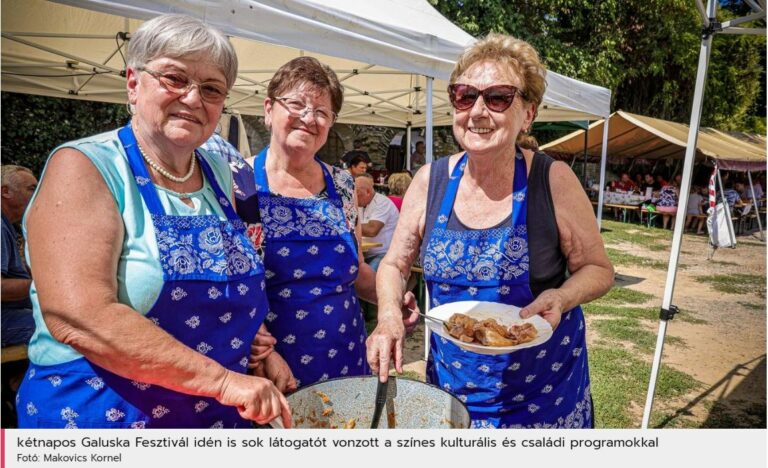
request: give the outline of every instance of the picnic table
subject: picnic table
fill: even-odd
[[[616,208],[621,210],[623,222],[628,222],[629,213],[634,212],[640,213],[640,207],[636,205],[612,204],[604,204],[603,206],[607,208]]]

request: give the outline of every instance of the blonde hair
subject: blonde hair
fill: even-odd
[[[406,172],[401,172],[390,175],[388,181],[389,194],[396,196],[403,196],[406,192],[409,186],[412,181],[412,177]]]
[[[449,84],[454,84],[458,78],[472,66],[478,62],[487,61],[496,62],[508,66],[522,80],[522,85],[519,95],[526,101],[535,105],[536,109],[534,121],[546,90],[546,69],[540,59],[538,52],[527,42],[512,36],[495,33],[490,33],[466,49],[458,59],[449,79]],[[522,131],[518,138],[518,142],[529,137]]]

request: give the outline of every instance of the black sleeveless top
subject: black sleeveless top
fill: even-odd
[[[530,286],[535,298],[545,290],[561,286],[566,278],[567,262],[560,248],[559,237],[549,182],[549,174],[551,165],[554,161],[551,157],[538,151],[534,156],[528,178],[527,222],[530,265]],[[445,195],[449,174],[449,158],[445,157],[438,160],[431,165],[425,224],[425,234],[422,242],[420,256],[422,262],[441,203]],[[447,227],[452,230],[464,231],[469,229],[460,222],[453,210]],[[503,227],[511,223],[511,210],[510,215],[496,227]]]

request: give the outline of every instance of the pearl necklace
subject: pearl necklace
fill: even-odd
[[[168,179],[178,183],[183,183],[189,180],[194,173],[196,165],[196,158],[193,151],[189,169],[186,175],[179,177],[175,176],[162,167],[152,159],[148,157],[137,140],[137,145],[140,152],[145,161],[160,174]]]

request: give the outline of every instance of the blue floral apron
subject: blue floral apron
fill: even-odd
[[[347,226],[341,198],[337,192],[331,175],[325,166],[317,160],[323,170],[328,199],[309,198],[305,199],[275,196],[270,193],[265,166],[268,152],[268,146],[254,160],[254,175],[263,229],[267,291],[270,309],[266,317],[267,328],[277,340],[276,349],[287,362],[300,386],[341,376],[363,375],[369,373],[364,351],[366,335],[364,320],[354,286],[358,274],[359,262],[355,236]]]
[[[207,162],[197,154],[199,165],[214,191],[228,220],[222,221],[217,215],[190,216],[166,215],[138,150],[130,124],[118,132],[142,197],[151,214],[163,269],[164,283],[158,298],[146,317],[185,345],[213,359],[231,371],[246,373],[251,343],[267,311],[263,263],[244,233],[244,226],[219,186]],[[83,357],[70,362],[49,366],[31,364],[20,389],[18,401],[19,427],[90,428],[165,428],[250,427],[250,422],[242,419],[234,407],[221,405],[215,399],[184,394],[155,385],[124,378],[97,366]]]
[[[454,394],[465,403],[470,411],[473,427],[528,428],[592,427],[591,406],[583,314],[579,306],[562,315],[562,320],[549,341],[541,345],[498,356],[482,355],[463,350],[451,342],[433,334],[430,340],[430,354],[427,365],[427,380]],[[466,153],[453,169],[424,257],[423,268],[433,307],[457,301],[473,300],[498,302],[524,307],[534,300],[529,284],[529,259],[526,217],[527,213],[527,174],[525,159],[518,153],[515,162],[512,220],[500,227],[481,230],[450,230],[448,223],[467,160]]]

